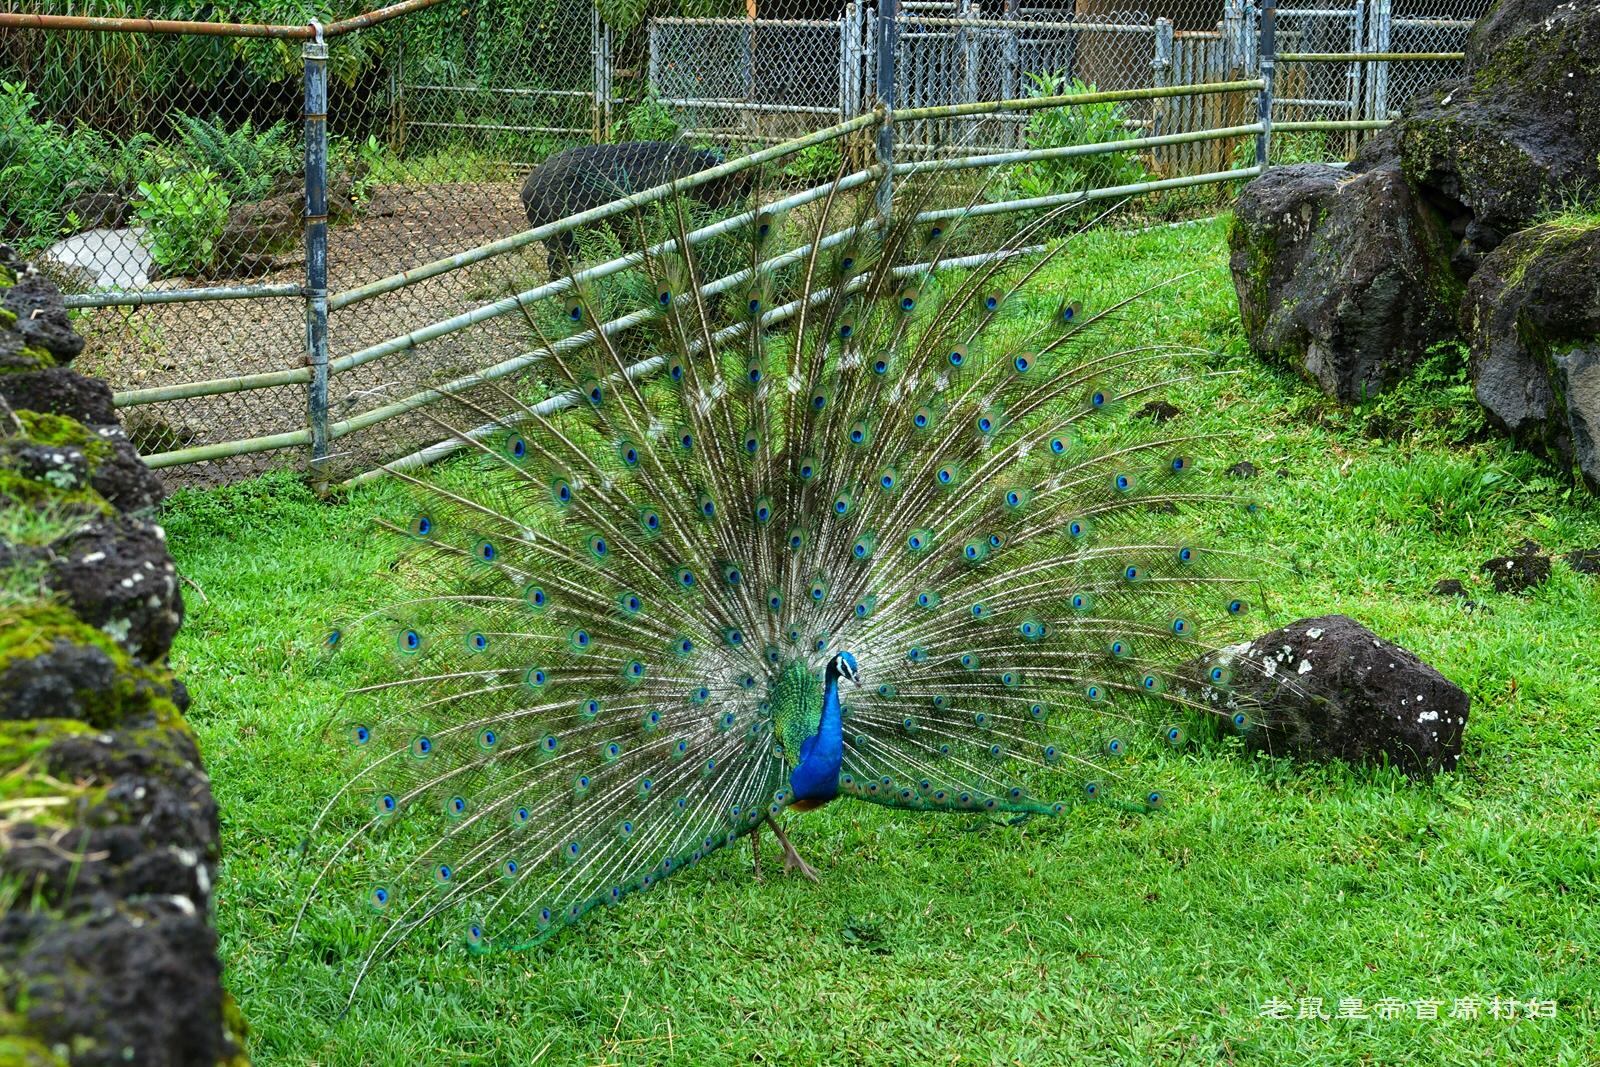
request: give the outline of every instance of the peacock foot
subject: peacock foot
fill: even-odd
[[[820,883],[819,874],[795,850],[780,826],[768,816],[766,821],[773,831],[779,842],[784,855],[784,870],[785,874],[798,870],[802,876],[814,883]]]

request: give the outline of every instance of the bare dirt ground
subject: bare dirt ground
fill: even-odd
[[[97,309],[83,313],[79,326],[89,341],[80,365],[119,391],[294,368],[304,364],[304,303],[296,297]],[[362,215],[329,231],[330,290],[337,292],[456,253],[527,228],[515,182],[385,186],[375,190]],[[538,244],[335,312],[330,318],[330,353],[336,358],[544,281],[544,249]],[[487,365],[528,347],[527,324],[513,314],[404,351],[335,377],[330,386],[330,419],[338,421]],[[299,430],[305,426],[305,387],[293,385],[124,408],[124,419],[144,453]],[[428,419],[403,417],[337,440],[332,473],[341,476],[441,436]],[[170,486],[217,484],[285,465],[305,466],[308,451],[301,447],[169,469],[165,474]],[[297,253],[279,257],[265,276],[197,284],[297,284],[303,281],[303,258]],[[153,289],[194,286],[192,278],[152,284]]]

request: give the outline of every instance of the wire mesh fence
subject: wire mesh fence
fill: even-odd
[[[1294,0],[1277,8],[1278,50],[1287,54],[1344,55],[1350,58],[1333,62],[1282,61],[1279,65],[1274,100],[1274,118],[1279,121],[1378,120],[1393,119],[1408,100],[1431,85],[1460,76],[1465,64],[1458,58],[1414,59],[1377,61],[1360,59],[1361,54],[1393,54],[1436,55],[1462,52],[1473,22],[1489,8],[1488,0],[1357,0],[1353,3],[1332,4],[1319,0]],[[1299,135],[1292,154],[1309,158],[1352,154],[1364,133],[1352,130]]]
[[[131,436],[174,485],[213,485],[284,465],[342,479],[441,438],[426,402],[442,390],[481,396],[486,369],[497,387],[542,396],[537,330],[530,327],[518,294],[552,302],[545,241],[528,238],[529,226],[640,189],[623,177],[588,203],[526,205],[520,193],[529,169],[564,149],[602,141],[675,139],[713,146],[731,160],[815,131],[833,129],[764,163],[763,200],[792,196],[848,168],[871,164],[880,56],[894,63],[895,159],[908,163],[1010,152],[985,195],[991,207],[1161,187],[1227,172],[1254,141],[1257,8],[1247,0],[1154,0],[1138,9],[911,0],[900,8],[887,39],[872,8],[847,2],[829,19],[791,5],[792,18],[654,18],[625,32],[608,27],[589,0],[408,0],[392,21],[331,29],[324,44],[311,25],[204,27],[157,33],[12,25],[0,30],[0,241],[16,245],[63,285],[90,342],[82,365],[111,382]],[[1383,0],[1316,9],[1279,10],[1283,52],[1459,47],[1474,0],[1394,13]],[[1357,60],[1284,65],[1275,119],[1386,117],[1425,78],[1454,70],[1449,60],[1406,64]],[[1069,107],[969,110],[942,106],[1130,89]],[[622,246],[591,226],[584,262],[614,260]],[[1160,94],[1161,87],[1221,85],[1231,92]],[[312,69],[326,72],[325,95],[310,103]],[[1353,148],[1354,133],[1338,132],[1323,151]],[[1092,149],[1134,137],[1131,150]]]
[[[303,312],[297,296],[302,282],[303,126],[297,44],[265,40],[9,29],[0,32],[0,240],[15,245],[76,300],[121,299],[126,305],[83,309],[78,325],[88,341],[80,366],[125,391],[210,377],[278,370],[303,363]],[[304,425],[304,387],[131,407],[124,412],[127,429],[141,453],[155,454],[198,442],[293,430]],[[217,477],[239,477],[293,456],[229,464]],[[334,182],[348,191],[352,160],[342,153],[334,161]],[[214,296],[239,289],[239,299],[188,301],[184,293]]]
[[[656,103],[668,109],[675,124],[692,138],[727,143],[774,143],[860,113],[868,99],[861,75],[864,21],[857,6],[848,3],[839,19],[827,20],[653,18],[649,25],[649,82]]]
[[[528,228],[518,191],[528,168],[560,150],[605,138],[606,109],[597,105],[597,73],[609,41],[589,4],[523,5],[447,2],[409,16],[383,29],[382,75],[332,95],[328,124],[332,143],[351,145],[362,160],[358,216],[329,231],[328,290],[334,296]],[[500,358],[523,339],[503,320],[329,375],[326,420],[335,429]],[[329,359],[362,351],[520,287],[514,273],[543,256],[531,254],[419,281],[328,314]],[[391,420],[331,438],[321,469],[334,476],[365,468],[440,435],[435,426],[419,415]],[[330,58],[370,45],[358,35],[330,42]]]

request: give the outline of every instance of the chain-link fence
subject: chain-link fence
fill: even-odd
[[[1274,98],[1274,118],[1279,121],[1357,120],[1382,121],[1397,116],[1405,102],[1431,85],[1460,75],[1464,64],[1457,58],[1436,58],[1378,61],[1361,59],[1364,54],[1448,55],[1461,52],[1474,21],[1488,9],[1488,0],[1356,0],[1352,3],[1330,4],[1320,0],[1293,0],[1277,7],[1277,48],[1282,53],[1348,57],[1331,61],[1280,61]],[[1358,130],[1308,135],[1297,145],[1295,155],[1320,158],[1353,153],[1362,135]]]
[[[1084,1],[1063,7],[908,2],[883,25],[874,9],[847,2],[829,19],[792,5],[793,18],[656,18],[623,32],[608,27],[588,0],[409,0],[366,17],[274,26],[168,25],[0,17],[0,235],[62,283],[90,341],[83,366],[110,381],[132,438],[175,485],[221,483],[284,464],[341,479],[440,439],[428,401],[484,381],[537,396],[539,347],[517,297],[551,298],[544,245],[561,227],[528,228],[594,204],[523,204],[522,183],[530,168],[565,148],[597,141],[686,139],[742,157],[815,130],[833,131],[771,156],[761,185],[769,202],[871,162],[881,62],[893,63],[894,157],[901,163],[975,155],[997,170],[986,209],[1226,178],[1254,139],[1259,11],[1247,0],[1157,0],[1130,12]],[[1348,53],[1459,46],[1468,13],[1451,8],[1390,13],[1390,0],[1355,0],[1343,7],[1279,9],[1279,51]],[[1275,120],[1386,118],[1423,76],[1452,72],[1455,61],[1382,62],[1285,62],[1279,74]],[[983,102],[1076,94],[1074,107],[995,108]],[[621,253],[603,230],[587,228],[592,263]],[[1322,151],[1352,148],[1354,132],[1339,130]]]
[[[330,42],[330,60],[348,50],[381,49],[381,74],[330,100],[329,127],[333,142],[351,144],[369,163],[362,173],[359,217],[330,229],[328,259],[329,314],[328,458],[318,466],[338,478],[440,438],[442,432],[421,410],[371,422],[427,389],[461,378],[529,347],[526,325],[513,314],[401,348],[392,343],[409,332],[544,281],[544,255],[538,246],[350,301],[347,295],[386,278],[524,231],[530,224],[518,192],[530,168],[566,148],[607,140],[614,116],[609,92],[612,36],[588,0],[523,3],[489,0],[448,0],[385,26],[376,47],[363,33]]]
[[[853,2],[834,20],[655,18],[649,22],[649,82],[656,103],[669,110],[676,125],[694,139],[728,144],[772,143],[843,120],[870,107],[867,87],[863,80],[864,19]]]
[[[88,342],[79,366],[124,391],[201,379],[279,370],[303,364],[303,269],[304,155],[299,43],[279,39],[61,31],[0,29],[0,240],[16,246],[84,307],[78,325]],[[127,430],[141,453],[156,454],[197,444],[304,428],[304,386],[292,385],[244,393],[138,405],[123,410]],[[335,185],[348,187],[353,160],[341,153],[332,168]],[[260,468],[241,463],[218,475],[237,476]]]

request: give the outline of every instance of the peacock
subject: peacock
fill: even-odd
[[[1212,437],[1148,415],[1160,390],[1187,375],[1171,345],[1117,346],[1116,322],[1139,293],[1097,309],[1039,286],[1044,267],[1072,243],[1015,256],[1061,220],[1056,212],[1024,225],[990,256],[957,256],[976,195],[932,211],[942,178],[896,196],[907,210],[886,220],[841,183],[810,214],[750,210],[717,253],[741,268],[713,283],[682,201],[657,213],[669,230],[624,281],[575,273],[555,313],[527,317],[547,356],[548,398],[487,390],[459,397],[445,425],[470,457],[430,472],[391,468],[412,493],[407,510],[378,520],[411,549],[400,566],[407,596],[326,633],[329,652],[361,657],[375,673],[338,714],[359,768],[321,811],[311,900],[363,907],[373,924],[366,966],[425,927],[478,951],[538,945],[597,908],[642,893],[748,835],[759,874],[761,831],[773,832],[789,872],[818,879],[787,834],[808,812],[835,801],[1018,822],[1097,802],[1147,812],[1166,803],[1149,757],[1204,723],[1249,730],[1253,713],[1206,654],[1235,630],[1255,588],[1232,555],[1193,536],[1242,503],[1211,484],[1200,460]],[[624,296],[648,315],[643,337],[603,327]]]

